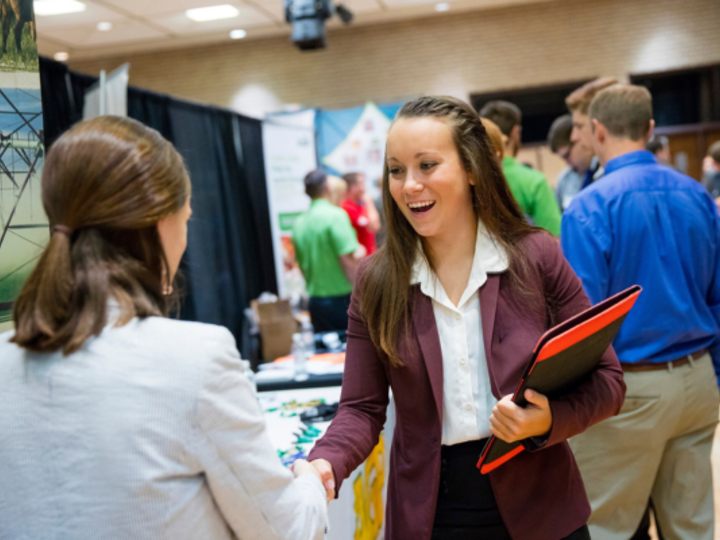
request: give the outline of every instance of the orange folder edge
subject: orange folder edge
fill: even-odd
[[[533,366],[538,362],[545,360],[580,342],[630,311],[642,291],[642,288],[610,309],[587,320],[578,327],[574,327],[554,338],[543,348]],[[489,446],[479,459],[477,465],[482,474],[487,474],[519,454],[525,449],[522,445],[490,463],[481,464],[490,448]],[[523,376],[513,395],[513,402],[525,380]],[[543,342],[541,337],[534,351],[537,352],[537,347]],[[531,368],[529,374],[533,372]]]
[[[628,313],[633,306],[639,295],[640,290],[617,304],[610,309],[595,316],[578,327],[573,328],[558,336],[552,340],[541,350],[537,360],[539,362],[551,357],[576,344],[590,336],[606,326],[626,313]]]

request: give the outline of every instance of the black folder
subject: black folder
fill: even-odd
[[[513,402],[524,408],[528,404],[524,396],[525,389],[531,389],[545,395],[550,399],[566,394],[588,377],[595,369],[616,336],[628,313],[634,304],[642,289],[637,285],[625,290],[552,328],[542,336],[535,348],[532,359],[523,376],[513,397]],[[513,458],[525,449],[521,441],[509,443],[492,436],[488,441],[477,465],[482,474],[486,474]]]

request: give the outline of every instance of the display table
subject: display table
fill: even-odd
[[[387,420],[378,445],[366,461],[345,480],[338,499],[331,502],[328,508],[330,528],[326,540],[377,540],[383,538],[389,454],[395,422],[394,403],[390,395]],[[270,439],[287,466],[296,458],[306,458],[315,443],[326,431],[331,422],[312,423],[313,429],[311,434],[300,420],[299,414],[320,401],[329,404],[339,402],[341,387],[331,387],[295,389],[270,392],[259,390],[259,400],[265,416]]]
[[[282,391],[287,390],[318,388],[329,387],[340,387],[342,384],[343,373],[332,373],[330,374],[310,374],[307,380],[302,381],[298,381],[290,378],[282,380],[258,381],[257,386],[258,392]]]
[[[256,385],[259,392],[326,387],[341,387],[345,356],[343,352],[334,354],[322,353],[314,355],[306,362],[307,378],[299,381],[295,376],[293,360],[291,356],[276,359],[273,363],[262,364],[255,378]]]

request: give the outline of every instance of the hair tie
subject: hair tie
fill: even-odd
[[[72,229],[66,226],[62,225],[55,225],[53,228],[53,232],[62,234],[70,238],[72,237],[73,231]]]

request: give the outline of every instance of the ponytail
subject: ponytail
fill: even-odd
[[[108,302],[118,303],[119,313],[114,322],[119,327],[135,317],[167,316],[169,311],[168,299],[164,294],[164,280],[172,278],[157,226],[160,220],[179,211],[190,197],[190,183],[183,161],[171,144],[154,131],[133,120],[115,117],[101,117],[77,125],[60,137],[47,154],[42,180],[44,208],[53,226],[50,240],[14,305],[15,333],[11,341],[29,350],[40,352],[62,351],[66,355],[78,350],[93,336],[99,335],[108,323]]]
[[[49,352],[62,348],[65,355],[78,351],[90,337],[99,335],[107,323],[107,305],[111,299],[119,304],[121,316],[117,321],[118,325],[126,324],[132,317],[165,316],[168,310],[167,298],[163,293],[162,275],[167,272],[167,263],[164,257],[157,229],[152,227],[131,231],[101,231],[97,229],[82,229],[68,236],[56,227],[49,243],[15,304],[14,314],[17,325],[15,334],[11,341],[32,351]],[[158,249],[160,256],[156,267],[128,254],[126,249],[118,247],[118,243],[134,246],[132,251],[145,252]]]
[[[71,239],[69,235],[54,229],[48,244],[14,305],[14,316],[16,323],[16,331],[12,341],[33,350],[42,350],[53,347],[60,328],[67,321],[73,287],[73,281],[70,248]]]

